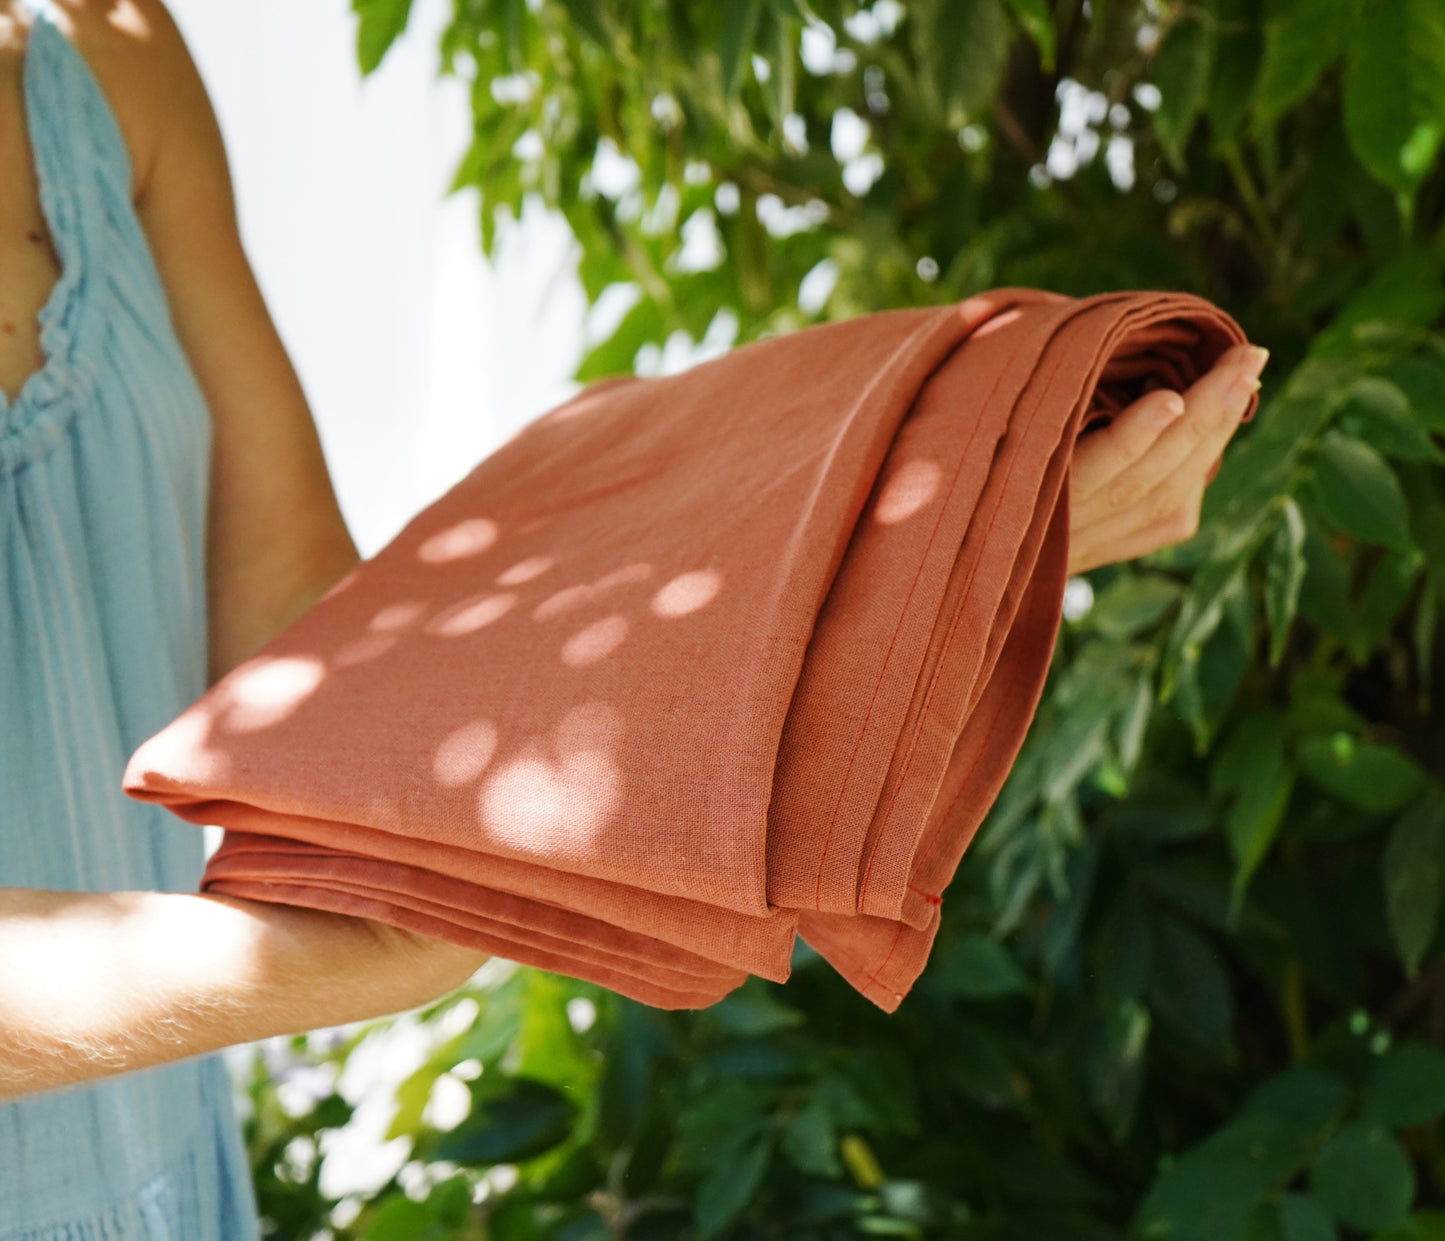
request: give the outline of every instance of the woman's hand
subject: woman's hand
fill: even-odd
[[[1105,564],[1132,559],[1189,538],[1197,531],[1204,487],[1213,479],[1222,453],[1259,385],[1258,377],[1269,355],[1260,347],[1245,345],[1226,351],[1213,368],[1182,395],[1168,390],[1153,391],[1115,416],[1109,425],[1079,439],[1070,470],[1070,543],[1068,571],[1071,576]]]

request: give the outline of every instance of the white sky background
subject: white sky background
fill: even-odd
[[[169,4],[211,93],[227,145],[245,247],[316,418],[345,515],[364,557],[374,554],[416,513],[525,423],[576,390],[569,380],[581,352],[584,303],[564,226],[540,214],[511,236],[494,269],[481,258],[476,191],[444,196],[471,131],[467,87],[460,79],[439,79],[437,44],[451,0],[416,0],[408,30],[373,76],[362,82],[355,58],[355,21],[345,0],[251,0],[244,4],[173,0]]]

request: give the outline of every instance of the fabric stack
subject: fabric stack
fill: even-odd
[[[1006,288],[951,306],[875,314],[754,343],[674,377],[602,381],[524,429],[255,657],[236,669],[131,758],[126,791],[227,832],[203,879],[204,890],[367,917],[601,984],[656,1007],[705,1007],[753,975],[784,981],[798,934],[881,1008],[893,1011],[923,969],[939,923],[941,895],[1014,762],[1042,692],[1060,620],[1068,550],[1068,469],[1078,436],[1155,386],[1182,390],[1245,335],[1228,316],[1192,295],[1124,292],[1084,299]]]

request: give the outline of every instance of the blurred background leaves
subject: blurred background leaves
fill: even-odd
[[[414,1021],[430,1038],[387,1112],[401,1168],[381,1186],[339,1197],[321,1191],[320,1165],[355,1113],[345,1066],[388,1026],[293,1042],[255,1063],[248,1130],[268,1236],[527,1240],[904,1237],[989,1241],[1433,1241],[1445,1237],[1445,950],[1439,917],[1445,873],[1445,454],[1445,171],[1445,4],[1435,0],[773,0],[458,0],[441,47],[443,71],[470,80],[475,135],[455,183],[481,189],[481,242],[490,254],[529,203],[564,214],[592,310],[581,378],[673,369],[741,342],[825,320],[1023,284],[1079,295],[1120,288],[1183,288],[1217,301],[1272,351],[1260,413],[1231,443],[1193,539],[1072,581],[1049,683],[1020,758],[952,885],[931,966],[895,1016],[881,1015],[801,945],[785,988],[755,981],[703,1013],[652,1011],[580,982],[500,965]],[[360,69],[374,70],[408,20],[408,0],[355,0]]]

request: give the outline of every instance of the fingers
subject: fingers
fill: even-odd
[[[1184,394],[1185,415],[1160,427],[1153,393],[1131,406],[1106,431],[1121,434],[1091,445],[1102,433],[1094,433],[1079,442],[1070,474],[1074,530],[1108,522],[1117,536],[1163,521],[1179,526],[1178,509],[1189,506],[1197,509],[1211,464],[1218,461],[1256,390],[1267,353],[1250,345],[1230,350]],[[1151,426],[1154,438],[1138,450]]]
[[[1107,426],[1092,432],[1078,441],[1070,469],[1071,496],[1076,504],[1097,492],[1130,467],[1144,458],[1164,431],[1186,412],[1185,400],[1176,391],[1160,390],[1146,395],[1115,416]]]

